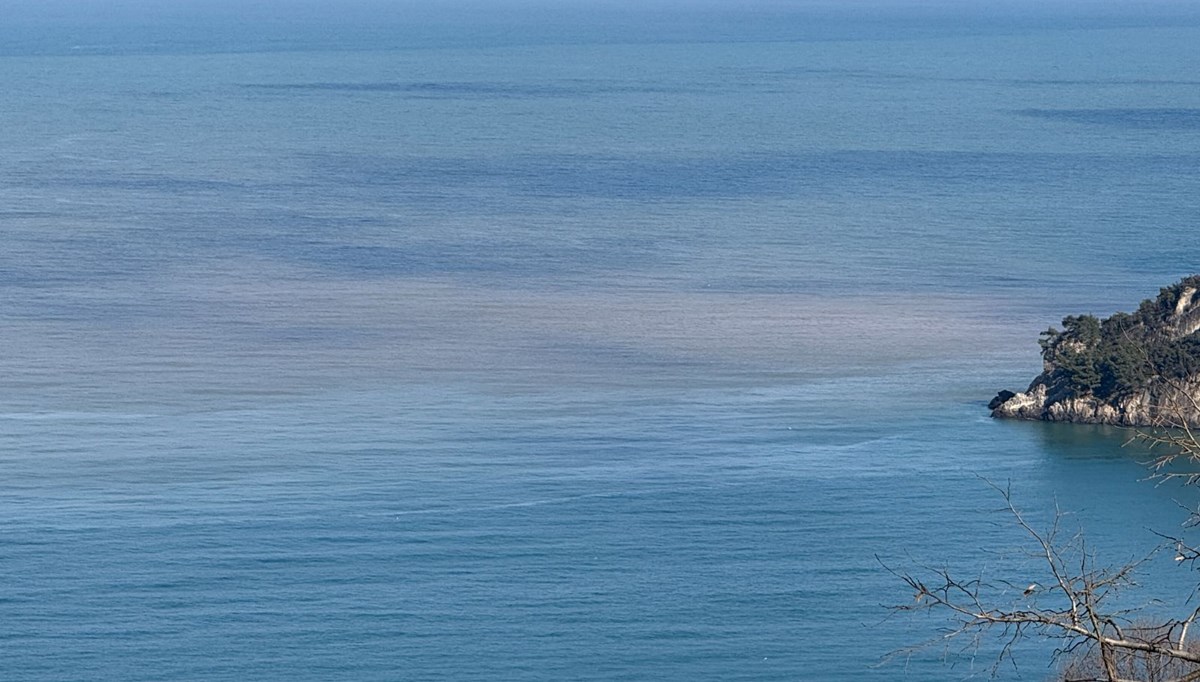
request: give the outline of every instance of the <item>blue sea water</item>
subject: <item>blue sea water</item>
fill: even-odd
[[[956,644],[888,658],[887,653],[938,636],[941,620],[888,615],[913,597],[885,567],[947,566],[1021,583],[1037,573],[988,481],[1011,486],[1018,505],[1043,524],[1059,505],[1105,559],[1121,562],[1155,547],[1153,531],[1176,533],[1195,492],[1151,483],[1119,430],[989,421],[984,404],[1000,388],[1021,389],[1039,369],[1036,334],[1065,315],[1126,310],[1197,267],[1196,224],[1200,179],[1200,16],[1184,5],[995,5],[759,3],[425,5],[353,2],[342,12],[300,1],[257,6],[25,3],[0,31],[0,578],[0,677],[5,679],[750,680],[953,680],[991,672],[993,644],[973,658]],[[1196,577],[1167,558],[1147,565],[1135,603],[1164,599],[1151,612],[1175,613]],[[1046,680],[1052,646],[1031,641],[996,671],[1002,679]]]

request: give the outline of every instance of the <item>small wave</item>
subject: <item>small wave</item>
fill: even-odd
[[[79,420],[102,421],[121,421],[147,419],[157,416],[152,414],[132,413],[77,412],[71,411],[58,411],[54,412],[0,412],[0,420],[21,421],[75,421]]]
[[[1096,109],[1044,109],[1032,108],[1017,110],[1013,113],[1021,116],[1081,124],[1101,125],[1131,129],[1149,130],[1168,129],[1188,130],[1200,128],[1200,108],[1118,108]]]
[[[647,494],[648,491],[618,491],[614,492],[595,493],[561,497],[473,506],[468,506],[406,510],[385,514],[390,517],[394,517],[443,514],[448,515],[479,512],[563,504],[586,499],[623,497]]]

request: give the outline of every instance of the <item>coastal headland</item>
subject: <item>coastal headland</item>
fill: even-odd
[[[1000,391],[988,405],[993,417],[1002,418],[1117,425],[1135,427],[1200,426],[1200,275],[1193,275],[1160,290],[1157,297],[1143,301],[1134,313],[1119,312],[1103,320],[1091,315],[1068,316],[1062,320],[1062,330],[1051,327],[1039,336],[1044,369],[1023,392]]]

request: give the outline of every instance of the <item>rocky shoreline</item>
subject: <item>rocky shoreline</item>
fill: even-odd
[[[1115,425],[1131,427],[1200,426],[1200,295],[1200,274],[1161,290],[1158,298],[1144,301],[1135,313],[1118,313],[1102,321],[1090,316],[1065,317],[1062,331],[1052,328],[1042,333],[1043,370],[1023,392],[1001,391],[988,405],[993,417],[998,418]]]

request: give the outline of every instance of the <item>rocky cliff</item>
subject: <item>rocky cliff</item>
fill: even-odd
[[[1144,301],[1134,313],[1118,313],[1102,321],[1089,315],[1065,317],[1062,330],[1051,328],[1041,334],[1043,371],[1024,392],[1001,391],[989,404],[993,417],[1131,426],[1159,426],[1185,423],[1200,427],[1200,274],[1160,290],[1157,298]]]

